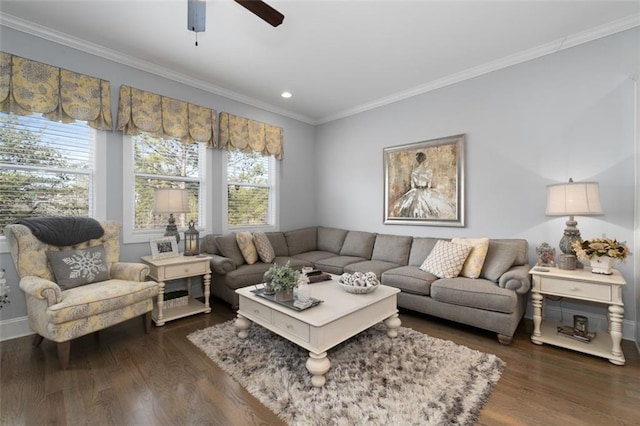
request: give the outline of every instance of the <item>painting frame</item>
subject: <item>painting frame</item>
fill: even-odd
[[[384,188],[384,224],[459,227],[465,227],[465,150],[466,138],[465,134],[451,136],[414,143],[385,148],[383,150]]]
[[[180,255],[178,248],[178,244],[175,237],[171,236],[172,237],[164,237],[150,240],[151,254],[153,260],[170,258],[177,257]]]

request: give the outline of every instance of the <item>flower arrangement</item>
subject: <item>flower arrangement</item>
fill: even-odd
[[[590,240],[580,241],[574,241],[572,244],[572,248],[579,259],[584,260],[591,259],[595,257],[607,256],[622,261],[631,253],[625,243],[626,242],[618,242],[617,240],[604,237]]]
[[[10,303],[9,297],[8,294],[10,291],[10,287],[6,284],[6,280],[4,277],[5,271],[4,269],[0,269],[0,310],[6,304]]]
[[[291,290],[297,286],[300,275],[300,272],[294,269],[290,266],[290,262],[288,262],[284,265],[279,265],[275,264],[266,272],[265,277],[271,281],[272,288],[277,292]]]

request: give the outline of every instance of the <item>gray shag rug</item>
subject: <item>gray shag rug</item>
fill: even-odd
[[[387,337],[385,325],[378,324],[328,351],[331,367],[325,376],[327,381],[323,388],[314,388],[311,383],[311,376],[306,369],[307,351],[255,324],[250,326],[248,339],[237,338],[233,320],[189,334],[188,339],[267,407],[290,425],[472,425],[477,419],[480,411],[501,376],[505,363],[495,355],[483,353],[451,342],[435,338],[402,326],[396,338]]]

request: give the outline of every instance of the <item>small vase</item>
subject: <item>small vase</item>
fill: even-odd
[[[275,295],[275,299],[276,301],[285,302],[292,301],[294,297],[294,293],[292,288],[288,290],[280,291],[276,291]]]
[[[302,303],[306,303],[309,302],[310,298],[310,287],[307,283],[306,280],[300,280],[297,289],[297,300]]]
[[[614,259],[608,256],[597,256],[590,259],[590,264],[592,268],[592,273],[610,275],[613,273],[612,270]]]

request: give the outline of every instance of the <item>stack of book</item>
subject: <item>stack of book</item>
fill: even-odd
[[[563,336],[571,338],[586,343],[590,343],[596,336],[596,332],[589,332],[585,334],[576,333],[573,327],[567,326],[557,326],[557,333]]]

